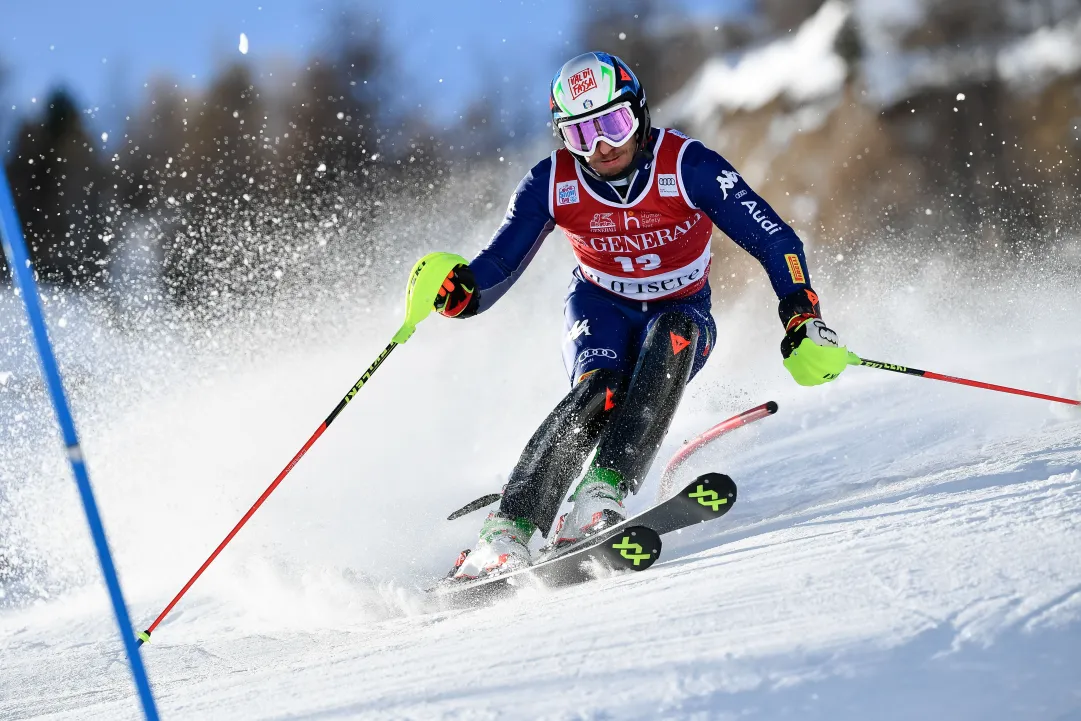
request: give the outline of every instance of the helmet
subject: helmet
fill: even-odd
[[[550,92],[550,107],[555,132],[562,137],[559,127],[580,118],[599,114],[608,108],[627,103],[637,123],[636,157],[646,153],[651,129],[650,116],[645,92],[635,75],[622,59],[604,52],[588,52],[566,62],[553,79]],[[588,173],[597,176],[585,160],[584,153],[569,147],[574,156]],[[631,173],[637,163],[632,163],[627,172]]]

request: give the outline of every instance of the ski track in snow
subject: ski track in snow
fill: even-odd
[[[721,346],[689,394],[659,458],[666,459],[682,440],[742,408],[775,398],[781,412],[715,443],[684,468],[685,478],[706,469],[727,471],[740,486],[739,501],[725,519],[666,537],[661,559],[651,570],[560,590],[532,588],[487,608],[443,609],[422,591],[473,537],[481,513],[448,525],[441,516],[492,487],[564,387],[558,364],[558,303],[536,317],[537,293],[557,296],[566,274],[535,281],[499,311],[460,328],[434,321],[392,360],[159,629],[143,652],[164,719],[785,719],[845,721],[908,719],[1081,721],[1081,422],[1075,412],[1050,411],[1046,404],[857,368],[822,389],[797,389],[779,368],[775,327],[764,328],[765,312],[738,306],[719,312],[723,332],[744,342],[738,349]],[[227,368],[220,378],[179,384],[177,398],[89,430],[88,457],[136,623],[151,620],[282,464],[384,339],[335,338],[335,348],[267,355],[263,363]],[[134,691],[103,591],[90,571],[91,584],[31,606],[0,610],[0,719],[139,719]],[[940,369],[1063,393],[1076,374],[1074,340],[1034,327],[1009,350],[975,362],[961,350],[973,339],[940,323],[926,353],[913,335],[899,360],[956,359]],[[508,396],[516,400],[512,412],[480,417],[467,449],[477,461],[466,469],[446,462],[462,445],[451,432],[463,408],[505,408]],[[440,386],[409,382],[430,371],[431,346],[457,349],[471,374]],[[68,488],[44,505],[73,529],[82,522],[58,461],[50,488]],[[406,435],[414,408],[433,408],[429,429]],[[652,502],[656,477],[629,505],[633,512]],[[402,516],[402,490],[424,502]],[[367,443],[401,436],[426,449],[418,454],[403,442]],[[534,371],[527,389],[510,367]],[[877,339],[855,337],[852,347],[874,347]],[[838,328],[860,327],[838,311]],[[63,549],[88,541],[73,532]],[[536,359],[541,339],[553,356]]]
[[[668,540],[661,562],[649,571],[562,590],[531,589],[486,609],[440,610],[411,589],[382,588],[383,620],[304,632],[250,632],[212,619],[219,610],[206,600],[179,611],[144,654],[166,717],[200,719],[474,718],[623,719],[684,718],[1081,719],[1081,527],[1081,432],[1073,422],[990,444],[968,458],[944,454],[927,473],[906,478],[871,478],[833,496],[795,504],[815,488],[785,494],[745,477],[740,501],[726,519]],[[116,647],[110,619],[101,607],[93,619],[72,610],[58,624],[55,610],[32,609],[0,615],[5,660],[0,719],[107,719],[136,718],[128,673]],[[799,451],[786,448],[784,423],[765,421],[761,441],[751,455],[773,458],[774,475],[798,461]]]

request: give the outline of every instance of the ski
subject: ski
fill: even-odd
[[[675,495],[643,512],[576,544],[557,549],[543,555],[531,567],[476,581],[445,581],[431,591],[457,602],[475,603],[500,598],[532,583],[540,583],[547,586],[564,586],[585,582],[612,572],[647,570],[659,557],[662,545],[662,535],[721,517],[727,513],[737,499],[737,488],[731,478],[722,473],[707,473],[697,478]]]
[[[656,531],[644,526],[619,524],[618,530],[610,529],[557,556],[539,561],[528,568],[473,582],[446,582],[433,590],[440,596],[452,598],[455,603],[470,604],[500,599],[536,582],[551,587],[566,586],[584,582],[618,571],[640,571],[649,568],[660,556],[661,540]]]

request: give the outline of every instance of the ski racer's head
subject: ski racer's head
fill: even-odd
[[[550,92],[550,106],[555,132],[587,173],[606,180],[617,180],[628,176],[636,167],[636,158],[647,153],[651,126],[645,91],[626,63],[616,56],[601,52],[590,52],[578,56],[565,63],[553,79]]]

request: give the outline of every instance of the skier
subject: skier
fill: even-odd
[[[553,548],[573,543],[625,519],[624,499],[639,490],[671,422],[686,384],[704,365],[717,341],[709,283],[712,225],[716,225],[762,264],[779,299],[784,364],[800,385],[815,385],[835,379],[847,366],[847,351],[821,319],[818,295],[812,290],[802,244],[796,234],[720,155],[675,130],[652,127],[644,89],[624,61],[605,52],[589,52],[569,60],[557,73],[549,90],[553,125],[564,146],[533,167],[517,187],[502,224],[486,248],[467,265],[458,265],[445,280],[434,308],[445,317],[466,318],[492,307],[519,278],[545,238],[559,225],[578,260],[566,299],[563,359],[572,387],[531,438],[509,478],[498,510],[484,519],[475,548],[461,553],[449,578],[459,582],[530,565],[529,540],[538,528]],[[561,503],[594,447],[597,452],[572,495],[573,507],[549,533]]]

